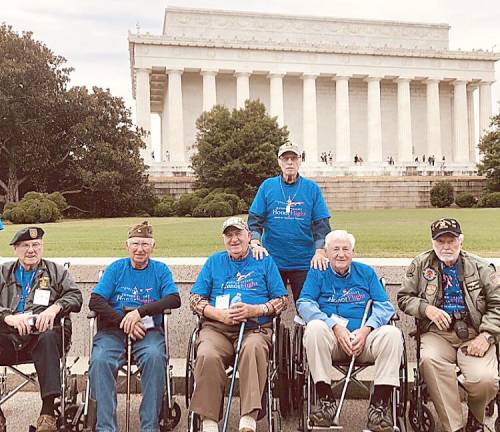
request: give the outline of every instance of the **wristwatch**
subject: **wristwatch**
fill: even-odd
[[[486,332],[483,332],[482,334],[485,338],[487,342],[491,345],[495,344],[495,338],[490,334]]]

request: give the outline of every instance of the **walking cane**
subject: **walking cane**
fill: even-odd
[[[236,374],[238,366],[239,356],[241,348],[245,327],[246,322],[241,322],[240,327],[239,334],[236,348],[234,365],[231,380],[228,398],[225,413],[224,415],[223,432],[227,432],[231,403],[235,383],[236,379]]]
[[[357,356],[353,355],[345,378],[345,382],[342,391],[335,417],[333,422],[335,426],[339,424],[340,413],[351,378],[352,371],[355,363],[356,357]],[[360,327],[361,328],[364,326],[368,317],[368,314],[372,304],[371,298],[366,304]]]

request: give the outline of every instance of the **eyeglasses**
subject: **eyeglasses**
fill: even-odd
[[[40,250],[42,246],[42,243],[40,242],[34,242],[32,243],[21,243],[16,246],[16,248],[18,248],[24,251],[26,251],[30,249],[31,248],[36,251],[36,250]]]
[[[298,156],[295,155],[291,156],[286,156],[282,155],[284,156],[280,156],[280,160],[285,161],[283,162],[289,161],[296,162],[298,160]]]
[[[131,242],[127,242],[129,248],[136,250],[137,249],[140,247],[145,250],[149,249],[153,247],[153,243],[146,242],[132,241]]]

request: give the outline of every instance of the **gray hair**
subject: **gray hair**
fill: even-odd
[[[350,243],[353,250],[355,245],[356,240],[354,236],[350,233],[345,230],[334,230],[329,233],[325,238],[325,247],[326,247],[334,241],[337,240],[348,240]]]

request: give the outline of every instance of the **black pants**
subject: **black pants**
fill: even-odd
[[[59,360],[62,350],[62,345],[60,328],[56,329],[50,330],[40,334],[30,336],[30,341],[23,349],[16,351],[12,340],[6,335],[0,333],[0,366],[7,366],[23,363],[28,363],[33,362],[37,373],[42,399],[48,396],[60,396],[61,392],[60,364]]]
[[[294,303],[298,299],[308,272],[307,270],[279,270],[282,279],[285,287],[289,281],[294,299]]]

